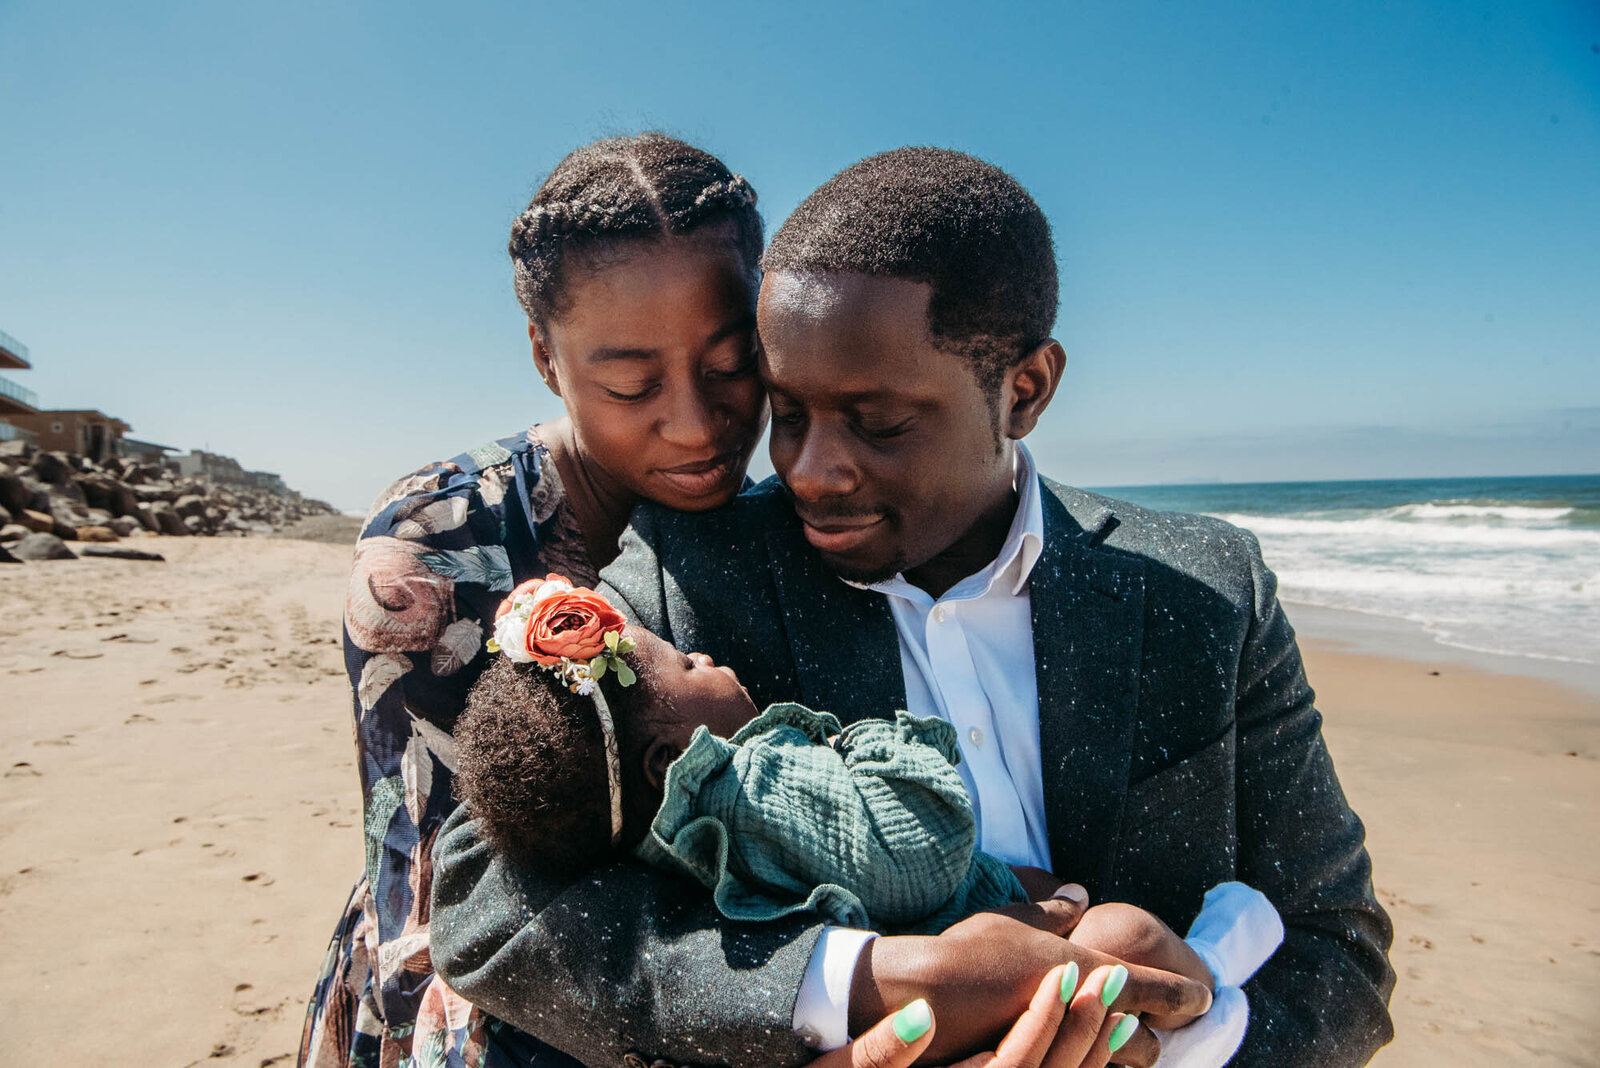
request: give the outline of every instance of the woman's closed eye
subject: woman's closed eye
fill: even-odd
[[[660,382],[648,382],[639,384],[608,386],[601,385],[602,391],[610,398],[624,402],[634,402],[646,399],[660,390]]]
[[[759,346],[749,345],[738,352],[736,356],[722,358],[713,362],[706,368],[705,375],[709,378],[723,380],[744,378],[757,372],[760,351]]]

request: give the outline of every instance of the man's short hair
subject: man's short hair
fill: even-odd
[[[984,392],[997,390],[1006,370],[1051,335],[1058,306],[1057,267],[1049,224],[1036,202],[1017,181],[997,167],[962,152],[928,147],[906,147],[869,157],[842,171],[812,193],[777,231],[761,262],[765,271],[802,274],[858,273],[930,284],[929,333],[936,346],[967,357]]]

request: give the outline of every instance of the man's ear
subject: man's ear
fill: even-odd
[[[1054,339],[1047,339],[1008,369],[1002,387],[1004,432],[1009,439],[1020,440],[1033,430],[1053,397],[1063,375],[1066,357],[1061,345]]]
[[[538,325],[530,320],[528,324],[528,334],[532,347],[533,359],[540,377],[557,397],[561,397],[561,389],[549,347],[540,332]]]
[[[660,791],[663,787],[668,767],[683,752],[672,740],[656,737],[649,742],[642,756],[642,771],[644,779],[653,791]]]

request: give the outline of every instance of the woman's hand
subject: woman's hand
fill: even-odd
[[[1148,1068],[1160,1054],[1159,1043],[1147,1029],[1140,1028],[1136,1017],[1107,1011],[1105,993],[1111,983],[1113,996],[1127,976],[1111,966],[1097,968],[1079,988],[1075,964],[1050,969],[1027,1007],[995,1050],[969,1057],[951,1068],[1103,1068],[1114,1055],[1118,1064]],[[815,1059],[810,1068],[910,1068],[933,1040],[936,1021],[929,1003],[921,998],[883,1020],[848,1045]]]

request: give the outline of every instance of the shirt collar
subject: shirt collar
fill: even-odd
[[[1040,484],[1031,454],[1023,443],[1018,442],[1015,449],[1014,486],[1019,495],[1017,509],[1005,540],[995,559],[982,569],[956,583],[941,599],[965,599],[989,596],[997,587],[1007,595],[1018,596],[1026,586],[1043,548],[1043,511]],[[926,592],[908,582],[901,573],[873,585],[842,580],[858,588],[913,600],[933,600]]]

